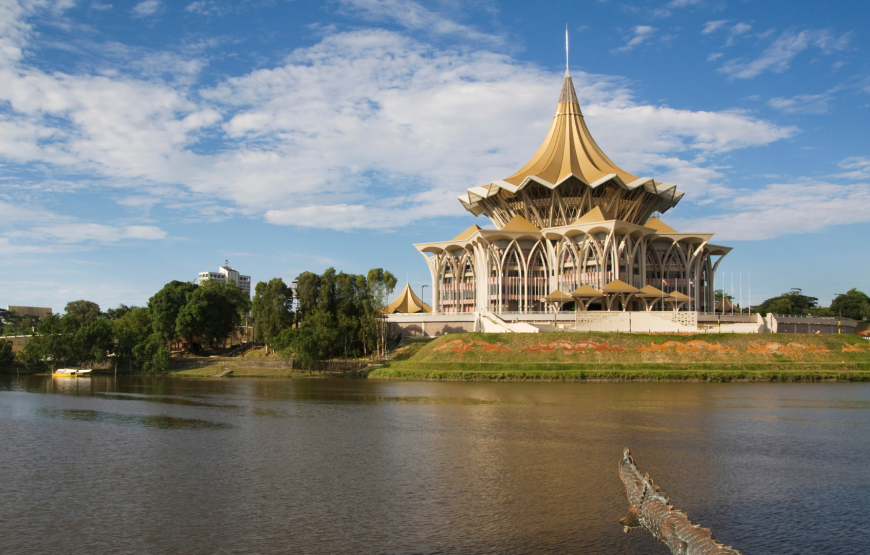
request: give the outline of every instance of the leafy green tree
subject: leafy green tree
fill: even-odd
[[[11,365],[14,360],[14,355],[11,342],[0,339],[0,367],[8,366]]]
[[[733,301],[734,296],[726,294],[725,294],[723,289],[716,289],[714,292],[714,299],[715,303],[717,303],[721,301],[723,297],[723,295],[727,298],[729,302]]]
[[[117,308],[111,309],[113,308],[108,309],[103,315],[110,320],[117,320],[121,318],[130,311],[137,307],[131,307],[123,304],[119,304]]]
[[[126,363],[128,370],[132,372],[134,362],[140,363],[134,353],[135,347],[141,343],[148,340],[153,332],[150,311],[146,308],[132,307],[126,313],[112,322],[115,345],[115,372],[120,364]]]
[[[176,331],[178,314],[187,302],[190,295],[197,290],[198,286],[187,282],[173,281],[166,284],[162,289],[149,299],[148,304],[152,319],[152,325],[155,332],[160,334],[165,343],[178,337]]]
[[[77,362],[80,354],[78,350],[79,345],[76,340],[76,334],[82,326],[78,318],[74,315],[69,313],[62,316],[56,314],[43,318],[37,328],[37,334],[25,345],[25,362],[30,366],[46,362],[53,369],[58,368],[58,364],[65,365],[69,362]]]
[[[90,324],[79,328],[76,333],[74,339],[74,359],[79,363],[103,363],[108,359],[108,355],[114,350],[114,338],[112,326],[108,320],[102,319],[97,319]]]
[[[144,372],[151,373],[162,372],[169,368],[170,362],[170,352],[166,348],[163,337],[160,333],[154,332],[145,338],[133,348],[133,353],[136,360]]]
[[[367,282],[371,303],[368,308],[368,317],[372,324],[376,324],[376,335],[378,339],[378,349],[380,353],[384,353],[386,349],[386,331],[385,322],[382,311],[384,307],[388,304],[388,297],[394,290],[397,283],[397,278],[387,271],[377,268],[369,271],[367,278]]]
[[[838,295],[832,302],[831,307],[834,315],[840,315],[844,318],[859,320],[870,318],[870,298],[869,296],[853,287],[845,294]]]
[[[66,306],[65,312],[76,317],[82,326],[87,326],[97,320],[101,315],[100,306],[94,302],[83,300],[69,302]]]
[[[293,321],[292,304],[292,289],[285,284],[281,278],[274,278],[267,282],[260,282],[256,285],[254,298],[252,304],[252,313],[254,320],[254,327],[257,337],[265,343],[268,351],[270,343],[285,329],[290,327]]]
[[[762,314],[803,315],[812,313],[818,309],[818,299],[814,297],[810,297],[794,291],[766,300],[755,308],[756,311]]]
[[[176,334],[185,338],[194,350],[199,350],[201,342],[214,346],[217,341],[227,338],[234,328],[240,324],[242,315],[251,307],[246,294],[233,284],[207,281],[191,293],[186,304],[179,310],[176,325]]]

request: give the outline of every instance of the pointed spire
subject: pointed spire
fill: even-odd
[[[569,68],[569,48],[568,31],[567,22],[566,24],[566,71],[565,78],[570,77]]]

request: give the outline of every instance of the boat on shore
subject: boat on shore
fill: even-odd
[[[77,369],[63,368],[61,369],[57,369],[52,375],[55,377],[90,377],[91,369]]]

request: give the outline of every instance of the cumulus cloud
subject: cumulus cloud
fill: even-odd
[[[483,49],[438,49],[395,32],[367,30],[331,34],[313,46],[293,51],[280,65],[223,80],[207,89],[130,73],[76,74],[48,73],[19,61],[0,65],[0,100],[10,107],[0,118],[0,157],[12,164],[35,164],[64,173],[87,175],[91,182],[126,190],[122,206],[148,206],[152,199],[162,199],[165,205],[215,218],[244,214],[278,224],[328,228],[396,228],[427,217],[463,214],[455,196],[468,188],[510,175],[537,149],[550,124],[562,76]],[[712,160],[734,149],[764,145],[796,134],[797,128],[781,127],[740,112],[700,112],[639,104],[621,78],[575,73],[575,83],[591,130],[604,149],[628,171],[676,183],[696,201],[723,187],[724,178]],[[80,225],[68,236],[106,242],[157,237],[162,232],[119,224],[106,229]],[[179,65],[178,73],[197,77]],[[204,140],[215,146],[198,148]]]
[[[726,201],[717,201],[717,205],[725,206],[731,212],[692,220],[672,220],[678,229],[693,230],[717,230],[715,240],[758,240],[771,238],[790,233],[799,233],[816,231],[833,225],[863,223],[870,222],[870,213],[865,209],[870,201],[870,184],[839,185],[825,182],[773,184],[757,191],[742,191]]]
[[[651,38],[656,33],[657,29],[651,26],[645,25],[638,25],[633,28],[632,35],[627,40],[626,44],[613,50],[614,53],[628,52]]]
[[[838,36],[830,30],[806,30],[799,33],[788,31],[783,33],[772,42],[762,53],[759,57],[751,60],[740,58],[727,61],[718,71],[734,79],[750,79],[764,72],[769,71],[780,73],[788,69],[792,61],[798,54],[811,47],[819,48],[823,53],[829,53],[845,50],[848,46],[851,36],[848,32]]]

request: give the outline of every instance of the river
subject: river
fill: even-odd
[[[712,529],[714,537],[749,554],[867,554],[870,550],[867,511],[870,489],[870,384],[544,383],[385,382],[370,380],[185,380],[157,377],[60,379],[0,375],[0,553],[126,553],[243,554],[252,553],[534,553],[665,554],[669,552],[642,529],[624,535],[618,522],[629,506],[616,469],[624,446],[630,447],[636,461],[692,520]]]

